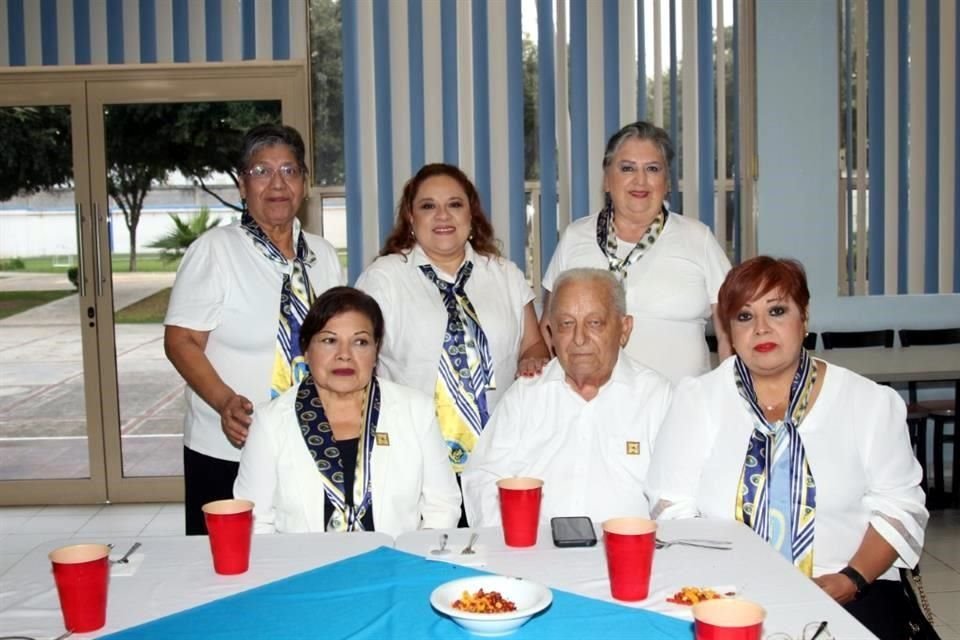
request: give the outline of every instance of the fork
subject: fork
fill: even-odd
[[[655,541],[655,549],[664,549],[676,545],[688,546],[702,548],[722,550],[732,550],[732,543],[728,541],[697,539],[683,539],[668,541],[657,538]]]
[[[480,534],[474,533],[470,537],[467,546],[460,551],[461,555],[470,555],[476,553],[472,546],[477,542]]]
[[[140,542],[135,542],[126,552],[121,558],[112,562],[116,564],[127,564],[129,561],[129,557],[141,546],[142,546]]]

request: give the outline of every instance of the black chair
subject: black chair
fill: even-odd
[[[891,328],[886,330],[864,331],[836,332],[827,331],[822,334],[824,349],[841,349],[875,347],[879,346],[889,348],[893,348],[894,332]]]
[[[953,400],[928,401],[917,402],[917,382],[908,382],[910,407],[926,411],[934,426],[933,454],[934,480],[933,491],[935,506],[960,505],[960,460],[957,448],[957,425],[956,414],[957,394],[960,394],[960,379],[955,383],[955,396]],[[900,343],[903,347],[960,344],[960,328],[949,328],[945,329],[921,330],[899,330]],[[948,497],[945,491],[944,466],[944,448],[946,444],[952,444],[953,457],[951,491]],[[945,433],[947,424],[954,424],[952,435]],[[925,436],[925,428],[926,420],[924,420],[923,436]]]

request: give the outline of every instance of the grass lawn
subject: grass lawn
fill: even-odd
[[[22,312],[39,305],[45,304],[74,293],[74,291],[68,290],[56,290],[54,291],[20,291],[0,292],[0,319],[8,317]]]
[[[54,256],[38,256],[36,257],[27,257],[19,259],[25,266],[17,271],[39,273],[66,273],[70,265],[54,266]],[[179,264],[179,259],[172,261],[163,261],[159,254],[149,254],[138,254],[137,259],[137,272],[175,272]],[[112,269],[114,273],[129,272],[129,254],[112,254]],[[1,262],[6,262],[10,259]]]
[[[167,287],[152,295],[115,312],[115,323],[162,324],[169,302],[171,288]]]

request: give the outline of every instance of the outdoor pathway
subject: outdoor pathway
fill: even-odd
[[[0,321],[0,479],[88,477],[87,434],[78,295],[70,295]],[[182,469],[183,382],[163,353],[161,324],[119,324],[115,330],[123,454],[125,475],[179,475]],[[115,309],[121,309],[172,284],[174,273],[114,274]],[[0,291],[72,289],[64,276],[56,274],[28,274],[0,272]]]

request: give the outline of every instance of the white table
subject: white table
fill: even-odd
[[[887,348],[877,347],[854,349],[838,349],[817,351],[812,354],[816,357],[849,369],[878,382],[945,381],[960,379],[960,345],[944,345],[940,346],[922,346]]]
[[[439,531],[423,531],[402,535],[396,541],[383,534],[283,534],[254,536],[250,571],[238,576],[219,576],[213,572],[207,538],[178,536],[143,539],[143,557],[132,576],[111,576],[106,627],[92,634],[77,634],[76,638],[88,638],[123,629],[368,551],[383,545],[424,556],[437,545]],[[745,527],[737,523],[700,520],[663,522],[659,534],[666,539],[681,537],[704,537],[728,539],[734,543],[733,551],[716,551],[674,547],[656,552],[650,599],[636,605],[682,617],[689,615],[687,609],[664,602],[680,586],[736,586],[738,593],[763,605],[768,611],[767,633],[783,630],[797,636],[806,622],[828,620],[833,636],[846,639],[872,638],[870,633]],[[485,562],[481,570],[523,577],[583,596],[611,601],[602,542],[592,549],[558,549],[553,546],[548,531],[541,531],[538,545],[530,549],[509,549],[503,544],[500,529],[481,529],[477,560]],[[24,635],[40,638],[54,638],[62,632],[62,620],[47,553],[58,546],[79,540],[42,543],[0,577],[0,635]],[[457,552],[464,547],[471,530],[449,530],[450,548]],[[133,539],[111,539],[122,552]]]
[[[681,538],[704,538],[730,540],[734,546],[732,551],[707,550],[676,546],[655,552],[650,598],[637,604],[621,603],[690,619],[689,608],[665,602],[682,586],[735,586],[739,596],[759,603],[768,611],[765,633],[783,631],[798,638],[806,622],[827,620],[833,637],[850,640],[875,638],[870,632],[744,525],[730,521],[691,519],[660,522],[658,536],[667,540]],[[537,546],[527,549],[506,548],[500,529],[480,529],[478,561],[485,566],[470,565],[482,570],[534,580],[549,586],[588,597],[616,602],[610,594],[602,537],[593,548],[555,548],[547,528],[539,532]],[[438,545],[438,531],[420,531],[401,535],[396,542],[396,549],[424,556]],[[458,553],[468,542],[470,530],[449,530],[449,547]],[[455,555],[450,561],[460,563],[463,556]]]
[[[250,570],[234,577],[214,574],[208,538],[204,536],[151,537],[142,539],[143,545],[139,552],[144,557],[132,576],[111,575],[106,626],[93,634],[77,634],[70,638],[91,638],[117,631],[346,558],[361,554],[381,546],[393,546],[393,537],[378,533],[355,533],[351,534],[300,534],[254,535],[252,544]],[[44,543],[27,554],[0,578],[0,635],[24,635],[39,638],[55,638],[63,632],[63,622],[47,552],[60,546],[88,541],[77,539]],[[110,538],[121,553],[131,545],[134,539]]]

